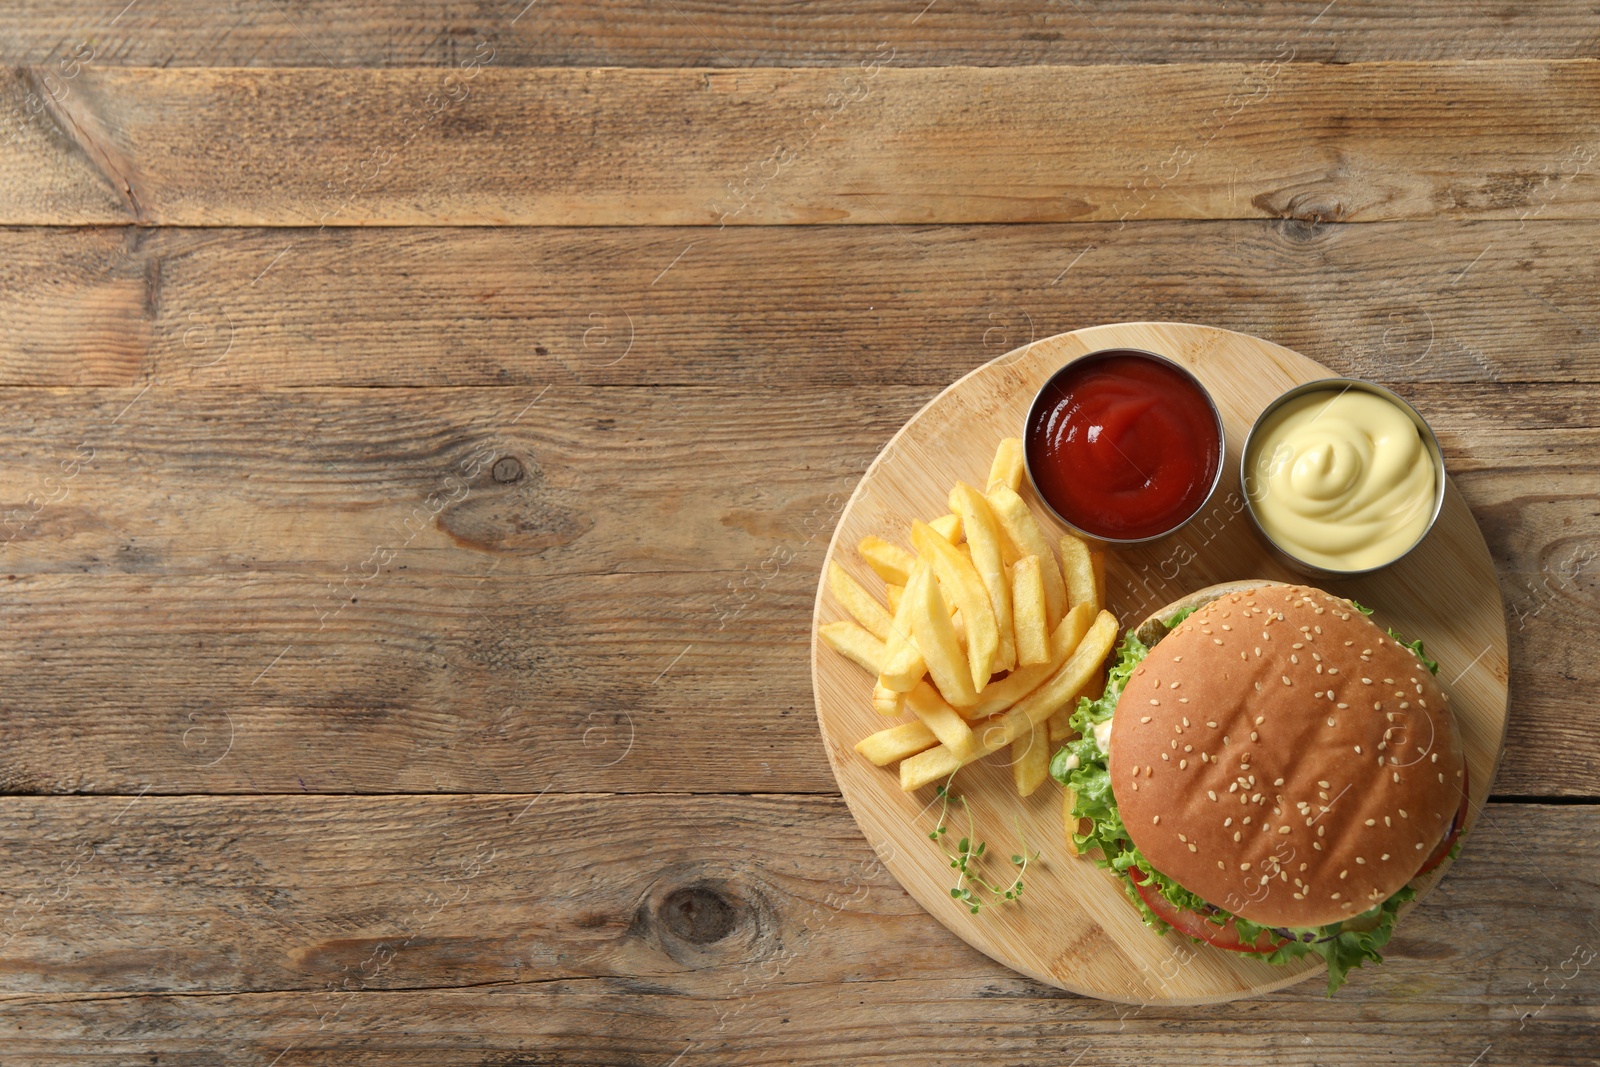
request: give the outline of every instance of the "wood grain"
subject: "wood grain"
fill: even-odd
[[[1202,322],[1270,338],[1344,373],[1389,382],[1600,381],[1595,354],[1600,320],[1591,305],[1600,274],[1593,252],[1600,224],[1532,219],[1525,223],[1318,225],[1291,221],[1181,222],[1026,226],[701,228],[220,230],[112,228],[0,229],[0,384],[220,387],[373,386],[719,385],[760,390],[872,384],[940,389],[977,364],[1036,337],[1130,316]],[[877,420],[883,411],[864,390],[862,416]],[[1494,389],[1481,388],[1477,403],[1493,403]]]
[[[1170,1063],[1174,1032],[1182,1031],[1186,1064],[1357,1064],[1425,1044],[1447,1062],[1516,1063],[1586,1064],[1596,1016],[1593,963],[1574,972],[1574,950],[1595,946],[1595,807],[1490,805],[1447,881],[1401,924],[1382,967],[1359,970],[1332,1001],[1313,982],[1256,1000],[1203,1008],[1129,1007],[1067,995],[999,967],[942,929],[886,876],[838,798],[572,795],[557,787],[547,795],[414,798],[23,798],[10,801],[0,827],[6,967],[1,977],[7,1057],[46,1065],[107,1061],[233,1062],[263,1067],[289,1047],[281,1063],[664,1063],[689,1048],[681,1063],[897,1063],[937,1046],[952,1060],[981,1061],[1004,1048],[1008,1062],[1058,1064],[1094,1042],[1123,1063]]]
[[[962,767],[950,786],[972,811],[976,838],[1006,838],[994,848],[1002,856],[1033,848],[1046,870],[1027,878],[1029,906],[976,915],[950,896],[946,857],[922,843],[939,822],[933,788],[904,792],[894,770],[873,767],[852,750],[855,742],[885,725],[871,702],[872,677],[814,637],[811,664],[818,716],[832,769],[863,834],[903,886],[947,927],[983,953],[1036,979],[1076,992],[1129,1003],[1213,1004],[1268,992],[1325,970],[1313,956],[1284,967],[1200,945],[1174,976],[1152,982],[1171,950],[1151,942],[1115,879],[1066,851],[1058,790],[1049,787],[1025,800],[1018,797],[1003,756]],[[1123,627],[1180,598],[1162,589],[1189,591],[1250,578],[1292,582],[1301,578],[1275,561],[1241,513],[1245,506],[1238,473],[1244,437],[1262,409],[1291,386],[1329,376],[1327,369],[1290,350],[1250,336],[1197,325],[1123,322],[1045,338],[979,367],[934,398],[892,438],[851,497],[829,547],[828,561],[872,578],[853,547],[868,533],[903,542],[912,520],[938,515],[955,480],[981,480],[998,441],[1018,431],[1038,390],[1064,364],[1096,349],[1125,348],[1158,352],[1189,370],[1209,392],[1220,414],[1226,451],[1218,490],[1196,522],[1160,543],[1106,549],[1105,607]],[[1320,579],[1311,584],[1373,606],[1379,623],[1422,638],[1437,657],[1469,664],[1444,685],[1466,757],[1472,806],[1486,803],[1501,754],[1507,719],[1507,635],[1489,551],[1459,493],[1447,488],[1443,508],[1429,537],[1405,558],[1376,575],[1354,579]],[[1024,496],[1052,543],[1067,532],[1030,490]],[[817,594],[814,625],[848,616],[822,583]],[[1418,886],[1421,895],[1433,889],[1435,874]]]
[[[0,79],[0,106],[21,108],[0,161],[0,222],[36,224],[110,223],[310,226],[366,224],[561,225],[1015,222],[1284,217],[1324,220],[1595,218],[1596,183],[1577,179],[1600,153],[1590,121],[1600,66],[1583,60],[1322,65],[1290,63],[931,69],[896,68],[887,50],[850,70],[507,70],[486,61],[467,71],[85,69],[55,92],[38,68],[21,68]],[[28,93],[50,105],[30,115]]]
[[[266,392],[157,385],[136,402],[140,390],[0,390],[0,424],[27,429],[0,439],[0,580],[15,574],[0,605],[0,701],[12,727],[0,756],[0,789],[27,792],[214,792],[535,790],[562,760],[579,759],[596,789],[833,790],[810,715],[810,681],[794,650],[807,639],[809,601],[837,515],[868,461],[930,395],[925,387],[689,388],[316,389]],[[1600,569],[1595,527],[1597,397],[1586,385],[1410,385],[1405,393],[1433,421],[1458,484],[1492,547],[1511,634],[1513,715],[1500,791],[1528,795],[1594,795],[1593,708],[1585,694],[1600,682]],[[643,779],[632,762],[609,767],[630,717],[641,743],[672,752]],[[1131,599],[1183,590],[1149,575]],[[95,454],[70,480],[61,469],[85,443]],[[240,736],[228,758],[214,764],[228,731],[228,712]],[[690,715],[707,725],[692,739],[675,727]]]
[[[0,65],[45,65],[73,59],[75,49],[88,44],[98,65],[173,67],[453,67],[483,40],[494,44],[497,65],[734,67],[851,65],[881,39],[894,42],[908,66],[940,66],[1257,61],[1291,44],[1300,60],[1328,62],[1434,59],[1561,59],[1596,55],[1596,27],[1591,9],[1575,0],[1553,0],[1500,8],[1396,7],[1373,0],[1343,0],[1331,9],[1321,0],[1243,7],[1131,0],[1087,6],[987,0],[963,5],[809,0],[771,8],[703,0],[678,0],[664,12],[647,3],[612,0],[459,0],[423,5],[395,0],[351,5],[324,0],[281,7],[228,0],[198,10],[166,0],[142,0],[130,10],[92,0],[25,0],[0,10]]]

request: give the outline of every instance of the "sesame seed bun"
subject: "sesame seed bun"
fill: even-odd
[[[1412,879],[1448,831],[1462,799],[1463,753],[1443,691],[1416,656],[1342,599],[1310,587],[1254,581],[1204,591],[1215,597],[1166,634],[1134,670],[1115,708],[1108,761],[1112,786],[1127,833],[1153,867],[1198,896],[1245,919],[1268,926],[1315,927],[1353,917],[1382,902]],[[1157,614],[1168,618],[1187,601]]]

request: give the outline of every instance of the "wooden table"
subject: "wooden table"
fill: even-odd
[[[19,0],[0,9],[0,427],[4,631],[0,633],[0,1060],[7,1064],[1144,1064],[1594,1064],[1600,1011],[1599,583],[1600,287],[1600,16],[1573,0],[1514,5],[1040,3],[736,2],[227,0],[202,13],[167,0]],[[931,921],[882,870],[839,799],[817,735],[805,654],[818,565],[842,502],[886,438],[938,388],[1017,343],[1097,322],[1189,320],[1250,332],[1398,390],[1428,414],[1495,556],[1512,639],[1512,726],[1494,797],[1452,874],[1399,931],[1388,962],[1326,1001],[1317,983],[1215,1009],[1142,1009],[1074,997],[1006,972]]]

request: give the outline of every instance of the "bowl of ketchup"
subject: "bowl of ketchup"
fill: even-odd
[[[1056,517],[1082,535],[1106,542],[1130,544],[1153,540],[1175,532],[1204,507],[1220,482],[1224,444],[1221,416],[1208,392],[1189,371],[1161,355],[1133,349],[1108,349],[1087,354],[1063,366],[1042,386],[1030,409],[1024,433],[1024,462],[1035,491]]]

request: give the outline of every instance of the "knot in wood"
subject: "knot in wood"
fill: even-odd
[[[669,892],[661,901],[657,911],[657,920],[667,932],[677,939],[696,945],[712,944],[726,938],[738,925],[737,907],[708,884],[696,884]]]
[[[513,456],[505,456],[498,459],[493,465],[491,473],[494,481],[501,484],[507,484],[519,481],[524,477],[524,469],[519,460]]]

